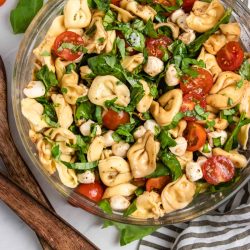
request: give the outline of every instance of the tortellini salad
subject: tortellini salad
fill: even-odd
[[[177,2],[167,7],[168,1],[154,0],[148,4],[141,0],[117,0],[106,1],[68,0],[61,15],[55,18],[41,43],[34,49],[35,61],[32,79],[23,90],[25,97],[21,102],[22,114],[30,123],[29,137],[36,146],[41,164],[49,174],[58,176],[63,184],[77,193],[97,202],[105,212],[121,213],[125,216],[129,216],[142,219],[157,218],[187,206],[202,192],[215,192],[236,182],[241,172],[247,165],[247,159],[242,153],[247,147],[250,124],[250,59],[240,42],[240,24],[230,20],[231,10],[225,8],[219,0],[205,1],[195,0],[193,5]]]

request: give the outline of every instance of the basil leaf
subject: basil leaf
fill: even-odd
[[[241,66],[239,70],[239,74],[243,77],[242,78],[247,80],[250,81],[250,65],[249,60],[245,60]]]
[[[213,138],[213,143],[215,147],[221,147],[221,137],[215,137],[217,138]]]
[[[152,38],[157,38],[158,36],[157,32],[155,31],[153,22],[150,18],[147,22],[143,31],[144,34]]]
[[[184,117],[184,114],[180,112],[176,114],[173,119],[170,125],[165,126],[164,129],[169,130],[174,128],[178,126],[179,121]]]
[[[177,145],[176,141],[173,139],[172,138],[169,133],[166,129],[162,129],[158,137],[158,139],[160,142],[161,148],[164,149],[167,147],[173,147]]]
[[[145,191],[143,187],[138,187],[135,191],[135,193],[137,197],[143,194],[144,190]]]
[[[95,106],[89,101],[85,101],[85,102],[80,103],[80,105],[77,105],[76,111],[75,113],[75,117],[77,120],[84,119],[86,120],[93,119],[93,115],[95,110]]]
[[[237,137],[241,127],[245,125],[250,123],[250,119],[244,119],[245,117],[245,113],[242,113],[240,117],[240,119],[236,125],[233,131],[225,144],[224,149],[224,150],[229,151],[231,150],[235,141],[237,141]]]
[[[54,72],[49,70],[48,66],[46,65],[44,65],[40,70],[36,72],[36,78],[37,80],[41,80],[45,86],[46,92],[50,90],[50,88],[58,85],[58,81]]]
[[[99,125],[102,124],[102,110],[101,106],[96,106],[95,113],[95,117],[97,121],[97,122]]]
[[[71,72],[76,70],[76,64],[74,63],[70,63],[70,64],[66,66],[66,74],[70,74]]]
[[[148,235],[157,230],[160,227],[154,226],[141,226],[129,225],[111,221],[108,220],[104,220],[104,223],[103,228],[109,227],[110,226],[114,226],[119,230],[120,234],[120,245],[123,246],[136,240],[143,238],[143,237]]]
[[[157,162],[157,165],[155,171],[149,175],[144,178],[154,178],[162,176],[169,175],[170,173],[169,169],[163,164],[161,162]]]
[[[145,38],[143,34],[136,30],[129,28],[130,29],[126,29],[122,30],[123,35],[124,35],[127,42],[132,46],[134,50],[141,52],[143,52],[143,50],[145,47]]]
[[[109,26],[114,22],[115,22],[116,18],[116,14],[110,10],[108,10],[105,15],[103,19],[103,26],[108,29]]]
[[[15,9],[11,10],[10,16],[10,20],[13,31],[16,34],[25,32],[32,20],[43,5],[43,0],[19,0],[19,1]]]
[[[106,213],[108,214],[112,214],[112,209],[108,200],[107,199],[103,199],[105,200],[102,200],[98,202],[98,206]]]
[[[237,84],[236,84],[236,88],[238,88],[238,89],[241,88],[243,85],[244,84],[244,80],[242,79],[241,80],[237,82]],[[249,72],[250,72],[250,68],[249,68]],[[243,76],[243,74],[240,75]],[[250,64],[249,64],[250,65]],[[250,74],[250,73],[249,74]]]
[[[143,21],[139,19],[135,19],[131,25],[131,28],[135,29],[139,31],[143,31],[145,28],[144,22]]]
[[[71,163],[63,161],[61,161],[66,167],[70,169],[81,170],[89,170],[94,168],[98,166],[98,161],[90,162],[83,162]]]
[[[127,217],[137,210],[136,202],[136,198],[130,205],[123,213],[123,216],[126,217]]]
[[[110,2],[109,0],[94,0],[95,3],[97,7],[97,9],[105,12],[109,10],[109,6]]]
[[[215,26],[201,35],[196,39],[188,45],[188,50],[190,54],[194,54],[199,51],[199,50],[208,38],[218,30],[220,25],[228,23],[230,19],[232,11],[231,9],[227,9],[224,14],[222,18],[219,20]]]
[[[172,180],[174,181],[176,180],[183,175],[181,167],[179,162],[175,156],[174,154],[165,152],[160,152],[159,156],[164,165],[166,165],[169,169],[171,172]]]
[[[59,144],[57,144],[53,146],[51,150],[51,154],[54,159],[59,160],[60,158],[61,153]]]
[[[116,44],[118,49],[120,53],[122,58],[124,58],[126,54],[125,47],[125,43],[124,39],[120,39],[118,36],[116,39]]]

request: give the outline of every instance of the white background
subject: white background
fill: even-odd
[[[57,213],[97,245],[100,249],[111,250],[119,249],[126,250],[132,250],[137,248],[137,242],[128,245],[124,247],[120,247],[118,241],[118,235],[116,229],[114,228],[101,229],[102,223],[101,219],[95,217],[80,209],[71,207],[65,201],[56,191],[52,189],[40,173],[32,169],[38,181],[42,187]],[[7,206],[0,201],[0,250],[32,250],[41,249],[41,248],[34,232],[27,227]],[[8,85],[11,85],[11,73],[17,50],[23,35],[14,35],[10,26],[9,17],[10,10],[14,8],[18,1],[16,0],[7,0],[5,4],[0,7],[0,54],[5,64],[8,78]],[[0,169],[4,169],[3,165],[0,160]]]

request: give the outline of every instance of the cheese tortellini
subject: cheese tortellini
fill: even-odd
[[[122,8],[119,8],[118,6],[111,4],[110,3],[110,7],[115,10],[118,14],[118,21],[126,23],[134,19],[136,17],[133,15],[128,11]]]
[[[131,56],[125,56],[125,57],[121,62],[122,67],[129,71],[129,72],[133,72],[134,71],[143,63],[144,59],[144,57],[142,53],[138,53],[138,54]]]
[[[190,14],[187,18],[186,21],[189,28],[195,31],[200,32],[205,32],[212,28],[220,19],[223,16],[224,12],[224,8],[222,4],[221,4],[219,0],[212,0],[212,2],[208,3],[200,1],[195,1],[194,5]]]
[[[153,100],[153,98],[150,93],[150,89],[147,82],[143,80],[141,80],[140,83],[142,84],[144,91],[144,95],[143,97],[139,102],[136,107],[136,108],[139,112],[143,113],[149,110],[150,107]]]
[[[196,187],[194,183],[189,181],[186,177],[186,175],[184,175],[175,181],[168,184],[163,190],[161,194],[162,204],[165,212],[168,213],[172,212],[176,210],[181,209],[187,206],[193,199],[195,193]]]
[[[132,146],[131,147],[128,152],[127,155],[130,165],[132,172],[133,177],[135,178],[139,178],[144,177],[152,173],[156,168],[156,157],[159,151],[159,146],[160,148],[159,142],[158,142],[154,140],[154,135],[149,131],[147,131],[144,135],[144,136],[138,139],[136,143]]]
[[[127,86],[120,81],[120,80],[115,77],[111,75],[108,75],[104,76],[98,76],[94,79],[88,92],[88,97],[91,102],[97,105],[103,106],[105,105],[105,101],[110,100],[117,98],[116,102],[115,103],[122,106],[126,107],[129,104],[130,100],[130,92]]]

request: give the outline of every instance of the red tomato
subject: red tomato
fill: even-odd
[[[0,0],[0,6],[2,6],[5,2],[7,0]]]
[[[158,189],[160,190],[164,188],[171,180],[171,177],[169,176],[159,176],[161,177],[152,178],[148,179],[146,183],[146,191],[150,192],[151,191],[154,189]]]
[[[128,113],[124,111],[117,112],[111,109],[110,109],[106,112],[105,112],[102,118],[103,122],[103,125],[107,128],[112,130],[116,130],[119,126],[119,125],[128,123],[130,121],[130,117]]]
[[[189,75],[185,75],[181,78],[180,87],[182,90],[184,94],[193,93],[199,94],[200,95],[204,95],[208,94],[213,85],[213,78],[211,74],[206,70],[202,68],[193,68],[198,72],[198,76],[193,78]]]
[[[165,51],[170,44],[172,43],[172,40],[168,37],[164,35],[161,35],[157,38],[148,38],[146,41],[147,53],[148,51],[149,56],[155,56],[161,59],[164,55]]]
[[[233,177],[235,173],[235,168],[231,160],[224,156],[213,156],[207,160],[202,166],[203,178],[209,183],[213,185],[216,185],[220,183],[230,181]]]
[[[197,0],[184,0],[182,6],[183,10],[186,12],[190,12],[191,11],[195,1]]]
[[[80,184],[75,190],[75,192],[88,198],[93,201],[97,202],[101,200],[103,195],[104,190],[102,186],[99,182],[93,182],[95,183],[85,184]]]
[[[218,51],[216,58],[218,63],[220,67],[223,71],[232,71],[236,70],[240,67],[243,62],[244,56],[244,52],[239,43],[239,42],[232,41],[230,42],[229,42]]]
[[[114,5],[119,6],[121,0],[111,0],[111,3]]]
[[[82,37],[74,32],[68,31],[61,33],[56,39],[53,46],[53,50],[56,55],[61,58],[68,61],[73,61],[80,57],[83,53],[82,51],[73,51],[72,49],[68,48],[62,48],[61,45],[64,44],[76,46],[83,45],[84,43]]]
[[[184,132],[184,137],[186,138],[188,146],[187,145],[187,150],[193,152],[199,149],[205,144],[206,140],[206,132],[204,128],[199,124],[194,122],[188,122],[187,127]]]

